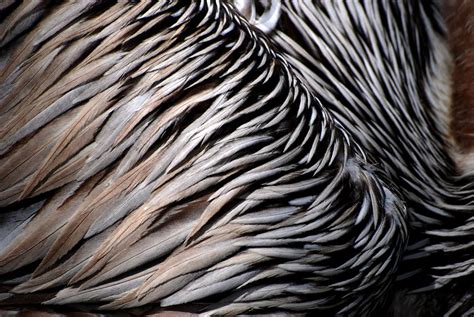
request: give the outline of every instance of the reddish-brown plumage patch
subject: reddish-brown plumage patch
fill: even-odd
[[[467,153],[474,151],[474,1],[470,0],[453,0],[446,2],[445,15],[448,27],[448,35],[455,63],[453,74],[453,100],[451,129],[455,139],[459,146],[462,152]]]

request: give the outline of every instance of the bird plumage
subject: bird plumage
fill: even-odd
[[[453,281],[472,278],[474,270],[473,262],[474,212],[472,170],[460,175],[456,170],[457,149],[450,130],[451,118],[451,80],[452,62],[438,1],[387,1],[383,2],[363,1],[318,1],[314,2],[294,0],[281,2],[280,22],[277,26],[262,28],[312,91],[351,135],[366,151],[370,162],[386,172],[391,181],[396,184],[407,204],[411,235],[411,240],[400,275],[400,279],[418,278],[412,287],[430,289],[439,288]],[[276,3],[261,3],[259,4],[270,13]]]
[[[3,303],[12,305],[25,299],[44,304],[65,305],[75,303],[93,304],[102,309],[121,309],[151,304],[164,307],[195,303],[197,311],[213,314],[234,314],[248,312],[310,312],[352,315],[368,314],[381,305],[391,286],[407,241],[405,206],[381,172],[367,162],[364,151],[326,109],[328,102],[318,93],[312,94],[284,58],[225,1],[199,1],[119,2],[9,2],[2,8],[4,31],[1,37],[0,114],[3,123],[0,133],[0,204],[2,208],[0,267]]]

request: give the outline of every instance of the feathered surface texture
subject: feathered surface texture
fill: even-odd
[[[231,315],[246,312],[318,312],[325,314],[365,315],[378,306],[391,284],[407,241],[405,206],[380,178],[373,166],[367,164],[364,153],[324,108],[335,105],[322,90],[312,94],[294,73],[290,65],[225,1],[153,1],[149,2],[73,1],[9,1],[1,3],[0,134],[0,275],[3,303],[94,304],[103,309],[120,309],[150,304],[167,308],[194,302],[200,312]]]
[[[399,278],[403,280],[408,279],[412,287],[428,290],[441,287],[454,281],[462,283],[466,281],[471,289],[474,270],[474,183],[472,170],[462,175],[457,174],[453,158],[456,152],[449,128],[451,88],[450,83],[452,63],[446,39],[438,1],[292,1],[255,1],[239,7],[243,14],[270,37],[289,63],[293,65],[303,80],[337,119],[367,152],[369,161],[386,172],[399,189],[407,203],[410,222],[411,240]]]
[[[451,126],[454,137],[459,147],[459,154],[457,159],[460,169],[467,173],[474,171],[474,84],[474,2],[465,0],[453,0],[444,2],[444,8],[443,12],[448,26],[448,38],[454,59],[455,66],[453,72],[453,92],[452,119]]]
[[[446,1],[444,5],[444,14],[447,24],[449,30],[448,37],[452,49],[455,65],[453,76],[454,85],[453,106],[453,116],[452,129],[456,140],[464,151],[468,153],[474,151],[474,126],[472,123],[474,116],[474,89],[472,83],[474,75],[474,14],[474,5],[473,1],[459,0]]]

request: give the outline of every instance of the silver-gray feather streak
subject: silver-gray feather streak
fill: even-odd
[[[415,276],[431,276],[435,281],[426,280],[424,290],[441,287],[454,280],[464,281],[472,278],[474,271],[474,185],[473,172],[461,175],[456,174],[454,161],[455,149],[449,131],[450,85],[451,59],[444,33],[444,25],[439,12],[438,1],[311,1],[282,1],[279,24],[270,31],[266,28],[262,28],[297,71],[302,79],[318,97],[336,119],[367,152],[369,161],[384,170],[406,200],[410,218],[411,242],[405,257],[402,280]],[[421,287],[418,277],[412,287]]]
[[[3,303],[33,302],[60,305],[79,303],[95,304],[102,309],[121,309],[149,304],[165,307],[194,303],[200,312],[231,315],[246,312],[303,312],[316,311],[329,314],[361,315],[371,312],[381,303],[392,283],[407,241],[405,206],[366,160],[363,152],[294,74],[290,65],[226,2],[201,0],[126,3],[97,1],[59,3],[52,1],[13,3],[2,9],[0,89],[0,205],[2,209],[0,267]]]

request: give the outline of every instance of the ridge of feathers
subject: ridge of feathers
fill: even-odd
[[[55,305],[88,304],[107,310],[127,309],[151,304],[166,308],[195,303],[197,312],[213,315],[268,312],[301,313],[312,311],[330,315],[368,315],[383,306],[400,271],[422,270],[439,285],[472,275],[472,244],[453,244],[472,238],[474,226],[471,179],[463,175],[453,179],[444,106],[449,89],[443,77],[447,53],[443,43],[436,6],[395,0],[383,8],[371,2],[312,5],[304,1],[266,1],[270,9],[258,17],[259,10],[245,2],[168,0],[155,2],[53,1],[8,1],[0,5],[0,184],[0,302],[12,305],[33,294],[37,304]],[[436,259],[440,251],[453,255],[428,267],[410,266],[414,258]],[[296,32],[285,33],[282,22],[292,25]],[[403,73],[393,62],[409,65]],[[415,227],[421,234],[408,237]]]

